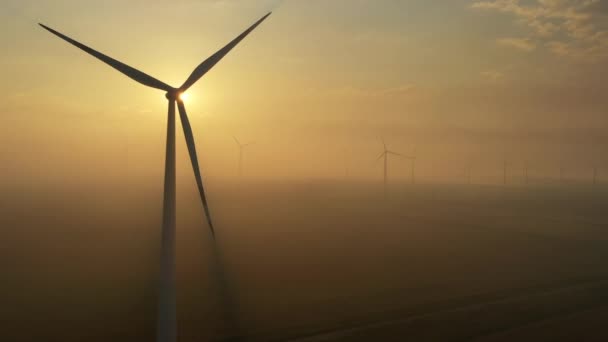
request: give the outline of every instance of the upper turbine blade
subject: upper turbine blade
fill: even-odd
[[[179,88],[180,92],[183,92],[189,88],[195,83],[212,68],[241,41],[260,24],[269,16],[273,13],[271,11],[263,17],[227,45],[218,51],[203,62],[194,70],[184,84]]]
[[[66,41],[75,46],[81,49],[109,65],[132,79],[144,85],[154,88],[167,91],[173,90],[172,87],[138,70],[99,52],[64,35],[58,32],[53,29],[42,24],[38,24],[43,28]]]
[[[210,212],[204,189],[200,170],[198,160],[195,143],[192,131],[183,102],[181,101],[177,101],[180,118],[190,157],[198,188],[207,220],[213,237],[215,238],[215,230],[211,219]]]
[[[242,146],[238,139],[234,136],[233,137],[234,141],[238,144],[236,145]]]

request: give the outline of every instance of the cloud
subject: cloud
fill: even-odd
[[[493,81],[497,81],[502,79],[504,78],[504,74],[502,72],[495,70],[488,70],[486,71],[482,71],[480,74],[482,77]]]
[[[254,2],[239,0],[209,0],[208,2],[215,7],[228,7],[241,6],[246,3],[252,3]],[[258,0],[255,5],[266,10],[273,11],[275,10],[288,0]],[[195,0],[186,0],[190,2],[195,2]]]
[[[562,56],[567,56],[565,55],[571,54],[570,48],[568,44],[563,42],[557,41],[551,41],[546,44],[546,45],[554,54]]]
[[[316,96],[323,95],[333,97],[364,98],[370,99],[371,98],[379,99],[384,98],[398,98],[412,95],[416,90],[416,86],[409,84],[398,85],[400,86],[390,87],[366,88],[352,86],[332,87],[322,89],[316,88],[311,88],[308,92]]]
[[[535,50],[536,46],[529,38],[502,38],[497,40],[497,44],[503,46],[515,48],[521,50],[528,52]]]
[[[541,41],[548,50],[558,56],[572,57],[580,60],[595,61],[600,60],[608,55],[608,21],[605,17],[608,13],[608,6],[605,0],[487,0],[483,1],[473,1],[470,6],[473,10],[486,11],[494,11],[513,16],[517,24],[522,25],[530,30],[530,35]],[[531,51],[536,44],[531,44],[531,37],[525,40],[503,39],[498,41],[503,45],[507,45],[527,51]]]

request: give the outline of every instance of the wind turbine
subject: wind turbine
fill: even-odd
[[[593,169],[593,184],[594,186],[598,184],[598,170],[597,166],[594,166]]]
[[[349,160],[348,158],[350,149],[347,147],[345,147],[342,151],[344,167],[344,180],[348,180],[350,175],[349,164]]]
[[[238,174],[240,178],[242,175],[243,155],[244,149],[249,146],[250,146],[256,143],[252,142],[244,144],[240,143],[240,142],[237,138],[233,136],[233,138],[239,149],[238,170]]]
[[[188,150],[204,212],[214,241],[216,240],[215,230],[212,222],[204,189],[192,130],[181,95],[183,94],[211,69],[240,42],[269,16],[269,12],[250,27],[221,49],[197,66],[181,87],[175,88],[151,76],[97,51],[62,34],[47,26],[40,24],[43,28],[107,64],[135,81],[152,88],[158,89],[166,92],[165,96],[168,101],[168,112],[165,167],[162,230],[160,276],[159,308],[157,327],[157,342],[176,342],[177,333],[175,266],[176,183],[175,136],[175,106],[177,106]]]
[[[384,195],[386,196],[387,191],[388,173],[388,157],[389,155],[393,155],[397,156],[404,157],[404,156],[396,152],[388,150],[387,146],[383,139],[382,138],[383,150],[383,151],[377,159],[377,160],[384,159],[383,164],[384,162],[383,177]]]
[[[416,148],[414,148],[412,154],[407,156],[401,156],[404,157],[406,159],[410,160],[411,166],[411,176],[410,174],[411,180],[411,184],[415,184],[416,180],[415,167],[416,169],[416,158],[417,160],[416,153]]]
[[[507,184],[507,177],[508,167],[508,163],[506,159],[504,159],[503,162],[503,185],[506,186]]]

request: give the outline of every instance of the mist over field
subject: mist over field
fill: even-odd
[[[513,187],[395,183],[385,199],[379,182],[319,181],[274,183],[242,182],[211,184],[209,193],[219,235],[219,242],[233,294],[241,334],[251,340],[281,340],[427,313],[426,321],[407,324],[397,332],[420,338],[470,338],[511,329],[546,319],[606,306],[608,298],[604,295],[608,279],[604,266],[608,244],[605,188],[580,185]],[[2,187],[2,213],[3,241],[2,333],[14,340],[153,340],[154,332],[161,196],[161,187],[112,186],[88,193],[85,188]],[[219,317],[217,284],[210,271],[210,237],[192,187],[179,187],[178,192],[178,226],[177,235],[179,335],[185,342],[224,337]],[[524,302],[527,315],[520,314]]]

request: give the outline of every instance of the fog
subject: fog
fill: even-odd
[[[607,299],[588,290],[563,294],[564,289],[580,286],[605,287],[606,229],[606,187],[586,184],[541,184],[512,186],[391,183],[385,198],[380,182],[346,181],[292,181],[278,182],[237,180],[209,184],[209,197],[228,279],[231,285],[240,334],[250,340],[282,340],[423,313],[434,313],[504,298],[532,296],[558,288],[562,294],[551,301],[559,306],[552,309],[541,303],[535,308],[563,313],[605,305]],[[159,258],[162,191],[160,184],[132,185],[122,183],[104,187],[31,185],[27,186],[3,186],[1,199],[2,253],[2,335],[12,340],[152,340],[155,332],[157,271]],[[229,335],[222,327],[217,281],[212,275],[210,237],[193,185],[178,187],[178,310],[180,339],[186,342]],[[515,314],[520,306],[497,307],[504,317],[480,317],[474,325],[459,314],[448,316],[451,324],[446,325],[441,315],[422,326],[408,325],[405,334],[426,337],[440,326],[446,338],[482,336],[490,329],[506,330],[536,319]],[[533,296],[527,305],[540,301]]]

